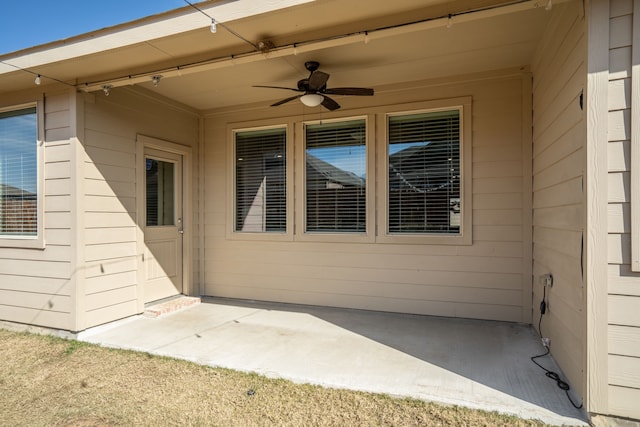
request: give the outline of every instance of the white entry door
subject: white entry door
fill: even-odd
[[[144,303],[183,293],[183,185],[182,174],[183,164],[181,155],[150,148],[144,148],[145,169],[144,180],[145,197],[144,204],[144,222],[143,226],[144,240],[144,254],[143,258],[145,279],[144,290]]]

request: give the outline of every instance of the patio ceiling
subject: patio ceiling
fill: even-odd
[[[30,51],[0,58],[4,62],[18,64],[32,72],[67,82],[90,91],[99,91],[103,84],[111,84],[115,87],[134,84],[201,111],[209,111],[236,105],[266,104],[294,94],[286,91],[256,88],[251,85],[270,85],[295,87],[296,81],[307,76],[304,61],[319,60],[322,70],[330,74],[329,87],[352,86],[373,87],[379,90],[388,85],[440,77],[528,66],[548,20],[564,6],[555,1],[552,11],[546,11],[543,3],[528,1],[504,5],[494,0],[431,1],[420,0],[368,1],[365,9],[360,0],[299,0],[295,6],[235,20],[219,20],[252,43],[267,40],[276,46],[267,53],[258,51],[220,26],[215,34],[210,33],[208,18],[188,8],[106,30],[48,47],[46,51]],[[183,22],[188,18],[192,22],[202,21],[202,27],[181,32],[179,27],[172,34],[128,44],[123,40],[120,47],[102,50],[56,61],[42,59],[45,55],[97,43],[120,35],[130,37],[127,32],[142,31]],[[22,71],[6,71],[0,74],[0,94],[23,88],[33,87],[33,74]],[[150,77],[156,73],[164,76],[155,88]],[[446,26],[451,13],[451,27]]]

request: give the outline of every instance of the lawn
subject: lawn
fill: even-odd
[[[543,424],[503,415],[457,407],[443,406],[416,400],[394,398],[383,395],[297,384],[287,381],[234,371],[203,366],[188,362],[136,352],[104,348],[94,345],[47,336],[0,330],[0,426],[118,426],[122,425],[149,426],[193,425],[248,426],[258,425],[299,426],[369,426],[374,425],[415,426],[492,426],[496,425],[525,426]]]

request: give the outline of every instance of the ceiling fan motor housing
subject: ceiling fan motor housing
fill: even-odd
[[[305,62],[305,68],[311,73],[312,73],[318,69],[320,64],[316,61],[309,61]]]
[[[298,81],[297,86],[300,91],[305,91],[306,93],[309,89],[309,80],[310,79],[306,78]]]

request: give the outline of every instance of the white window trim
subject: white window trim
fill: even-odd
[[[16,105],[4,108],[0,108],[0,112],[12,111],[29,108],[36,107],[37,135],[37,147],[36,151],[37,173],[37,232],[36,236],[0,236],[0,247],[34,249],[45,249],[44,229],[45,214],[44,207],[44,178],[44,113],[44,101],[40,99],[34,102]]]
[[[632,52],[631,97],[631,181],[631,270],[635,272],[640,272],[640,35],[636,32],[640,27],[640,0],[634,0],[633,24],[634,32]]]
[[[292,120],[264,120],[231,124],[227,126],[227,183],[227,217],[226,238],[232,240],[275,241],[292,241],[294,226],[293,222],[294,190],[294,125]],[[286,129],[286,193],[286,232],[244,232],[235,230],[236,196],[235,198],[236,178],[235,172],[236,168],[235,149],[236,140],[235,135],[240,132],[261,130],[266,129]]]
[[[471,245],[473,241],[472,234],[472,129],[471,121],[472,105],[471,97],[454,98],[399,105],[389,108],[378,117],[378,135],[385,135],[379,142],[379,151],[378,172],[385,175],[378,180],[382,183],[378,199],[377,210],[379,214],[377,236],[376,241],[382,243],[400,244]],[[388,117],[436,111],[452,110],[459,109],[461,125],[460,144],[461,179],[460,188],[461,212],[462,216],[460,233],[454,235],[418,233],[412,234],[396,234],[388,232],[388,173]]]
[[[297,193],[296,198],[295,213],[296,227],[295,240],[309,242],[356,243],[370,243],[375,241],[375,196],[376,192],[375,183],[375,146],[373,137],[375,130],[375,115],[356,115],[354,116],[342,116],[338,118],[305,121],[297,122],[296,127],[297,142],[296,151],[296,180],[295,185]],[[349,121],[353,120],[365,120],[366,137],[365,141],[366,147],[366,231],[361,233],[351,232],[306,232],[306,138],[305,125],[323,123],[331,123]]]

